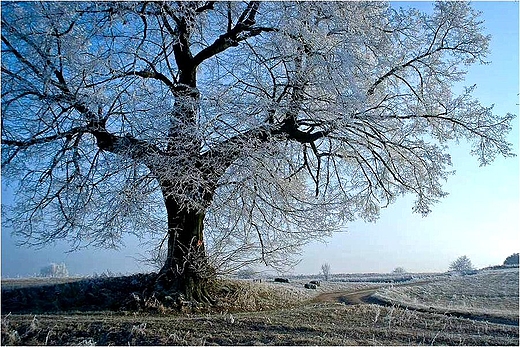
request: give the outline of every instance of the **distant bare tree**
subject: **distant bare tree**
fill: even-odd
[[[449,269],[460,273],[465,273],[474,270],[474,268],[470,259],[465,255],[461,256],[451,263]]]
[[[68,269],[67,269],[65,264],[63,263],[58,264],[52,263],[40,269],[40,276],[45,277],[55,277],[60,278],[67,277],[69,276]]]
[[[396,267],[392,272],[392,273],[397,274],[402,274],[406,273],[406,270],[402,267]]]
[[[321,273],[323,274],[325,281],[327,281],[329,280],[330,272],[330,264],[328,263],[324,263],[321,267]]]

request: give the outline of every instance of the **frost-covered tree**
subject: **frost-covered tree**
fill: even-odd
[[[394,274],[404,274],[408,272],[402,267],[397,267],[391,272]]]
[[[464,273],[474,270],[474,267],[470,259],[465,255],[461,256],[451,263],[449,267],[449,270],[457,272]]]
[[[323,274],[325,281],[328,281],[330,276],[330,264],[328,263],[323,263],[321,267],[321,273]]]
[[[65,264],[63,263],[58,264],[54,263],[52,263],[46,266],[45,266],[40,269],[40,276],[45,277],[56,277],[61,278],[68,277],[69,275],[68,270]]]
[[[398,196],[410,193],[416,196],[414,211],[426,215],[433,204],[446,195],[440,184],[450,175],[449,141],[468,140],[482,166],[490,163],[497,155],[512,156],[510,144],[505,141],[513,115],[496,115],[472,97],[473,85],[457,95],[452,92],[454,83],[462,81],[468,65],[485,62],[489,42],[477,13],[465,2],[438,2],[430,15],[414,10],[397,10],[382,2],[7,2],[2,4],[2,173],[5,181],[14,185],[16,202],[3,221],[29,244],[43,244],[59,239],[69,240],[74,247],[93,246],[117,247],[125,233],[156,239],[167,254],[155,288],[184,291],[190,298],[207,300],[204,285],[213,272],[207,263],[230,267],[260,261],[277,267],[305,242],[327,236],[341,225],[354,219],[376,220],[381,207],[392,204]]]

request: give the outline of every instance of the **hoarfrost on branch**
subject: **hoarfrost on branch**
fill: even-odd
[[[491,162],[497,155],[512,156],[510,144],[505,141],[513,115],[496,115],[472,97],[473,85],[457,96],[452,93],[453,84],[463,79],[468,65],[485,62],[489,39],[476,12],[466,2],[439,2],[430,16],[415,10],[395,10],[384,2],[200,2],[100,3],[92,2],[14,2],[2,4],[2,175],[17,188],[15,208],[7,213],[6,222],[30,244],[42,244],[62,237],[78,247],[89,245],[117,247],[125,233],[169,239],[168,247],[176,248],[174,238],[195,228],[183,250],[201,246],[203,221],[206,249],[216,265],[231,267],[259,260],[274,266],[284,264],[287,256],[307,241],[326,236],[345,223],[360,218],[373,222],[382,207],[392,203],[398,196],[409,193],[416,195],[414,211],[426,215],[433,204],[446,195],[440,184],[450,175],[447,141],[469,140],[482,166]],[[170,266],[180,259],[169,253]]]

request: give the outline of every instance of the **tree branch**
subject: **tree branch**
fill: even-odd
[[[11,140],[2,138],[1,143],[4,145],[25,148],[35,145],[47,143],[64,138],[70,137],[76,134],[88,132],[88,126],[83,126],[81,127],[76,127],[72,128],[68,131],[63,132],[53,135],[45,137],[36,138],[36,137],[26,140]]]
[[[259,6],[259,2],[255,1],[251,1],[241,15],[238,20],[237,24],[231,29],[231,20],[228,13],[228,28],[226,33],[218,37],[213,43],[196,54],[193,60],[194,66],[198,66],[204,61],[220,53],[233,46],[237,46],[239,42],[246,40],[248,38],[259,35],[264,32],[272,32],[278,30],[274,28],[264,27],[252,27],[255,23],[255,19]],[[238,35],[243,34],[242,37]]]

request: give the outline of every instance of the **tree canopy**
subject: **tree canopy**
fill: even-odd
[[[465,255],[461,256],[451,263],[449,269],[456,272],[465,273],[474,270],[474,267],[470,259]]]
[[[404,194],[416,195],[414,211],[426,215],[434,203],[446,195],[441,186],[450,174],[449,141],[469,141],[481,165],[487,165],[498,155],[512,157],[511,146],[506,140],[514,115],[497,115],[472,97],[475,86],[469,86],[460,94],[453,94],[453,85],[463,80],[468,66],[485,62],[489,41],[477,12],[466,2],[437,2],[431,15],[412,9],[395,9],[385,2],[250,2],[6,2],[2,6],[2,176],[17,189],[15,209],[7,211],[3,221],[30,244],[40,244],[66,238],[75,248],[87,245],[117,247],[125,233],[158,238],[169,249],[166,266],[179,272],[196,261],[193,254],[209,254],[214,264],[229,268],[257,260],[275,266],[284,263],[287,255],[309,240],[328,236],[345,223],[360,218],[373,222],[382,208]]]

